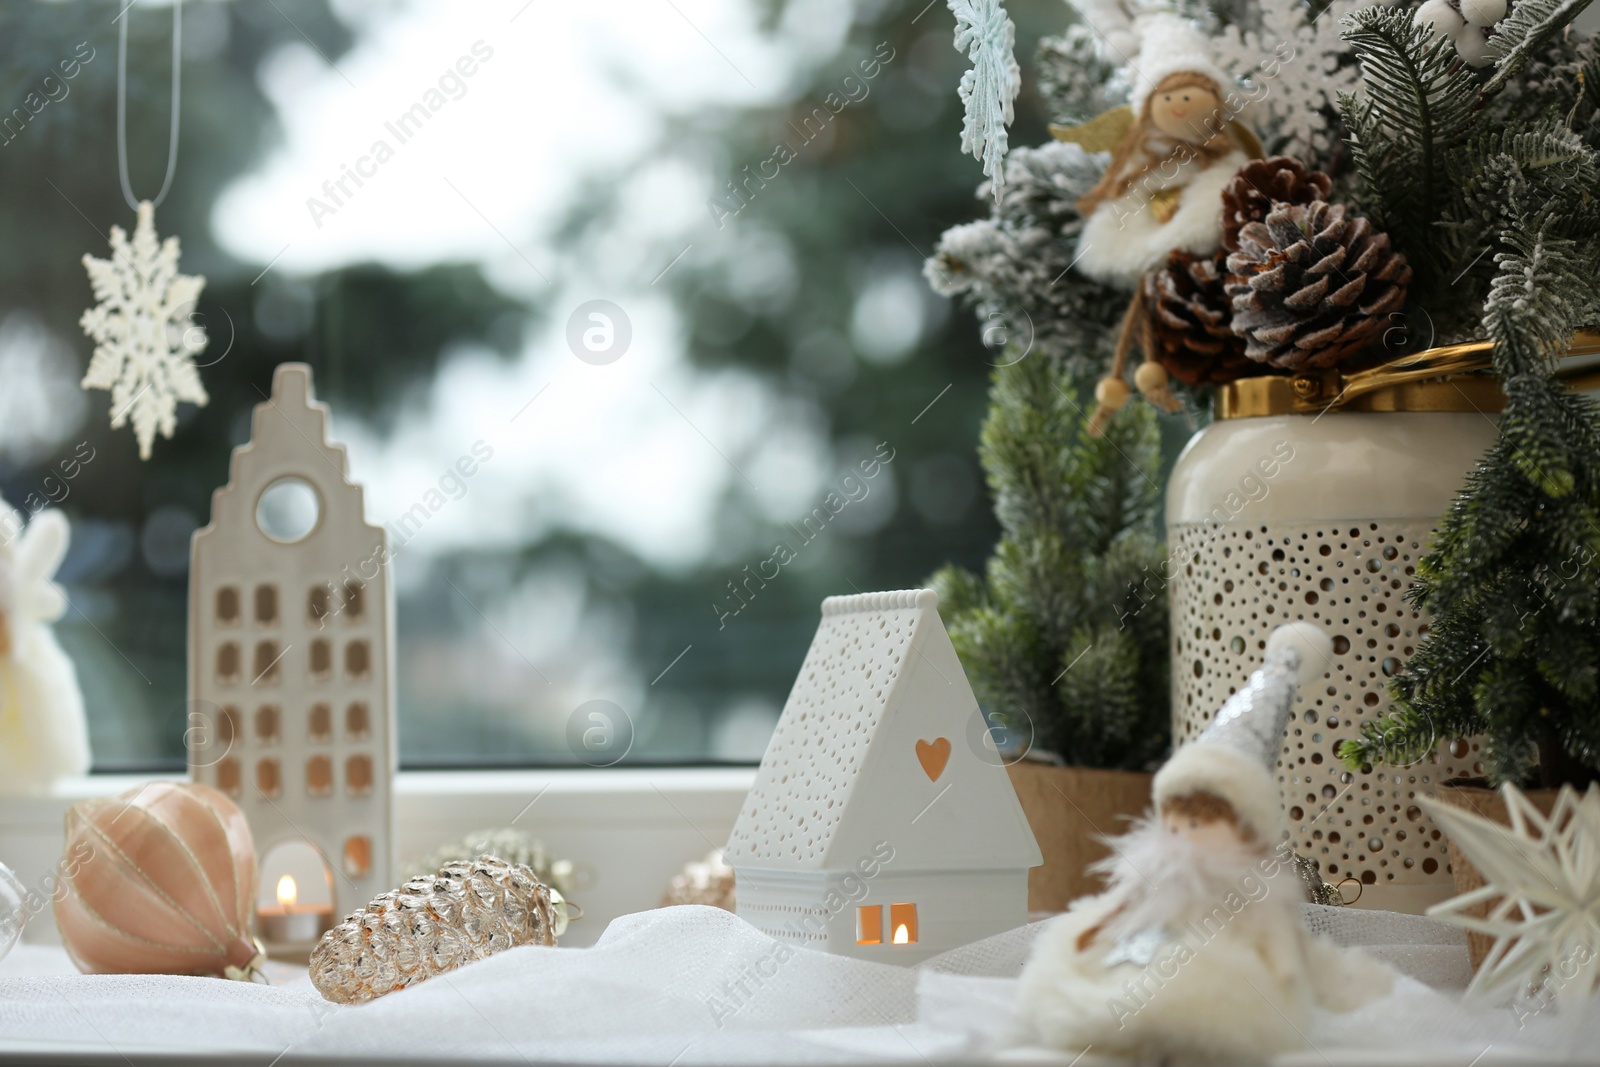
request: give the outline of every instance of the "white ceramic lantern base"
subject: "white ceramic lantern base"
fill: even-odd
[[[1175,467],[1168,499],[1175,744],[1193,739],[1260,661],[1269,632],[1282,623],[1304,619],[1324,627],[1334,640],[1335,659],[1326,677],[1302,686],[1278,768],[1291,844],[1300,854],[1317,860],[1330,883],[1352,878],[1362,883],[1360,906],[1417,912],[1453,893],[1444,839],[1415,801],[1447,779],[1479,773],[1477,742],[1446,743],[1433,757],[1408,768],[1378,767],[1367,773],[1348,772],[1338,759],[1338,746],[1391,708],[1388,680],[1414,652],[1427,621],[1403,599],[1434,526],[1464,479],[1465,472],[1496,436],[1493,421],[1477,414],[1402,413],[1334,413],[1320,419],[1304,416],[1246,418],[1215,423],[1195,437]]]
[[[1356,733],[1360,723],[1389,711],[1388,680],[1413,652],[1425,620],[1402,599],[1431,526],[1427,523],[1352,521],[1346,524],[1192,525],[1177,529],[1171,548],[1174,558],[1192,558],[1207,581],[1178,584],[1173,604],[1174,668],[1184,679],[1175,741],[1181,744],[1195,737],[1263,656],[1267,634],[1279,623],[1304,619],[1322,626],[1334,638],[1334,662],[1327,676],[1302,688],[1279,764],[1279,777],[1295,851],[1319,861],[1326,881],[1354,878],[1363,883],[1362,903],[1399,911],[1425,905],[1452,893],[1445,842],[1414,800],[1449,778],[1475,774],[1477,743],[1464,743],[1410,768],[1376,768],[1369,774],[1350,773],[1338,762],[1337,747]]]

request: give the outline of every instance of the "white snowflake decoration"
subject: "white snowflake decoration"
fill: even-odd
[[[142,459],[148,460],[156,430],[170,440],[176,428],[176,403],[184,400],[203,407],[208,399],[193,359],[206,348],[205,330],[188,320],[205,282],[203,277],[178,274],[179,240],[173,236],[158,244],[150,201],[140,202],[136,227],[131,243],[120,226],[111,227],[112,258],[101,260],[85,254],[83,259],[97,304],[83,313],[79,324],[96,345],[88,371],[80,384],[86,389],[108,389],[111,393],[111,426],[118,429],[131,418]]]
[[[1422,800],[1430,814],[1485,877],[1487,885],[1429,908],[1428,914],[1496,939],[1472,983],[1473,992],[1525,992],[1544,981],[1553,986],[1557,1002],[1585,1000],[1600,989],[1600,969],[1592,964],[1600,955],[1600,786],[1591,785],[1581,799],[1571,786],[1562,787],[1550,816],[1544,816],[1519,790],[1509,784],[1501,788],[1511,822],[1508,827],[1428,798]],[[1484,918],[1466,914],[1467,908],[1493,902]],[[1574,967],[1575,959],[1588,965]]]
[[[965,53],[974,65],[962,77],[958,93],[965,109],[961,149],[983,162],[983,173],[991,179],[997,202],[1004,182],[1003,165],[1008,148],[1007,128],[1014,118],[1014,101],[1021,88],[1021,72],[1015,57],[1015,28],[1000,0],[946,0],[956,19],[955,48]]]
[[[1261,29],[1242,30],[1235,26],[1225,28],[1214,43],[1218,63],[1237,78],[1248,82],[1263,94],[1247,117],[1265,142],[1314,166],[1324,162],[1338,138],[1337,119],[1328,118],[1340,92],[1353,92],[1359,84],[1359,71],[1348,45],[1340,39],[1340,20],[1359,7],[1372,6],[1359,0],[1335,0],[1314,19],[1308,19],[1303,0],[1262,0],[1260,8]]]

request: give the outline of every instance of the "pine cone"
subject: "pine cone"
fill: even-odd
[[[1223,248],[1230,252],[1238,249],[1238,232],[1246,223],[1264,220],[1272,207],[1280,203],[1301,204],[1327,200],[1331,187],[1331,178],[1323,172],[1308,169],[1298,160],[1284,155],[1251,162],[1239,171],[1225,188],[1223,194]]]
[[[570,860],[552,858],[542,843],[524,832],[511,828],[475,830],[405,865],[411,877],[420,877],[436,871],[452,862],[487,856],[527,867],[538,880],[569,899],[574,892],[575,872]]]
[[[324,935],[310,958],[310,977],[315,987],[328,1001],[359,1004],[513,947],[528,944],[553,945],[565,922],[559,899],[526,868],[486,856],[447,864],[437,874],[410,879],[402,887],[379,896]]]
[[[1232,329],[1246,340],[1246,356],[1290,371],[1333,366],[1378,343],[1392,323],[1388,317],[1402,307],[1412,272],[1403,255],[1392,249],[1387,234],[1376,232],[1366,218],[1346,215],[1344,207],[1319,201],[1307,205],[1279,204],[1261,221],[1249,222],[1238,231],[1239,248],[1228,255],[1226,289],[1233,307]]]
[[[1231,307],[1224,288],[1224,256],[1198,257],[1180,250],[1172,252],[1165,267],[1144,275],[1142,287],[1153,358],[1173,377],[1191,386],[1225,383],[1260,371],[1259,365],[1244,357],[1244,343],[1231,328]]]
[[[735,872],[724,862],[722,849],[713,849],[703,860],[687,863],[681,872],[673,877],[661,901],[663,907],[682,905],[707,905],[729,911],[736,911],[736,885]]]

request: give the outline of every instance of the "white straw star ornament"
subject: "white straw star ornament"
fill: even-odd
[[[1570,785],[1562,787],[1548,817],[1512,784],[1501,787],[1510,823],[1509,827],[1430,798],[1419,797],[1419,802],[1481,873],[1487,885],[1429,908],[1428,914],[1495,939],[1472,983],[1471,992],[1489,995],[1525,991],[1546,982],[1554,997],[1575,1012],[1600,989],[1600,970],[1593,966],[1573,968],[1573,960],[1600,960],[1600,786],[1591,785],[1581,797]],[[1490,903],[1487,916],[1472,915],[1475,906]]]

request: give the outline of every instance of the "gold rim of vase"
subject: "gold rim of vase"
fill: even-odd
[[[1286,376],[1277,375],[1242,379],[1218,387],[1214,404],[1215,417],[1220,420],[1293,414],[1314,416],[1329,412],[1474,412],[1492,416],[1502,410],[1506,401],[1498,378],[1492,372],[1491,341],[1478,341],[1432,348],[1377,367],[1348,374],[1331,369]],[[1564,369],[1557,374],[1575,390],[1600,388],[1600,366],[1588,365]],[[1600,355],[1600,332],[1580,331],[1574,338],[1568,356]]]

